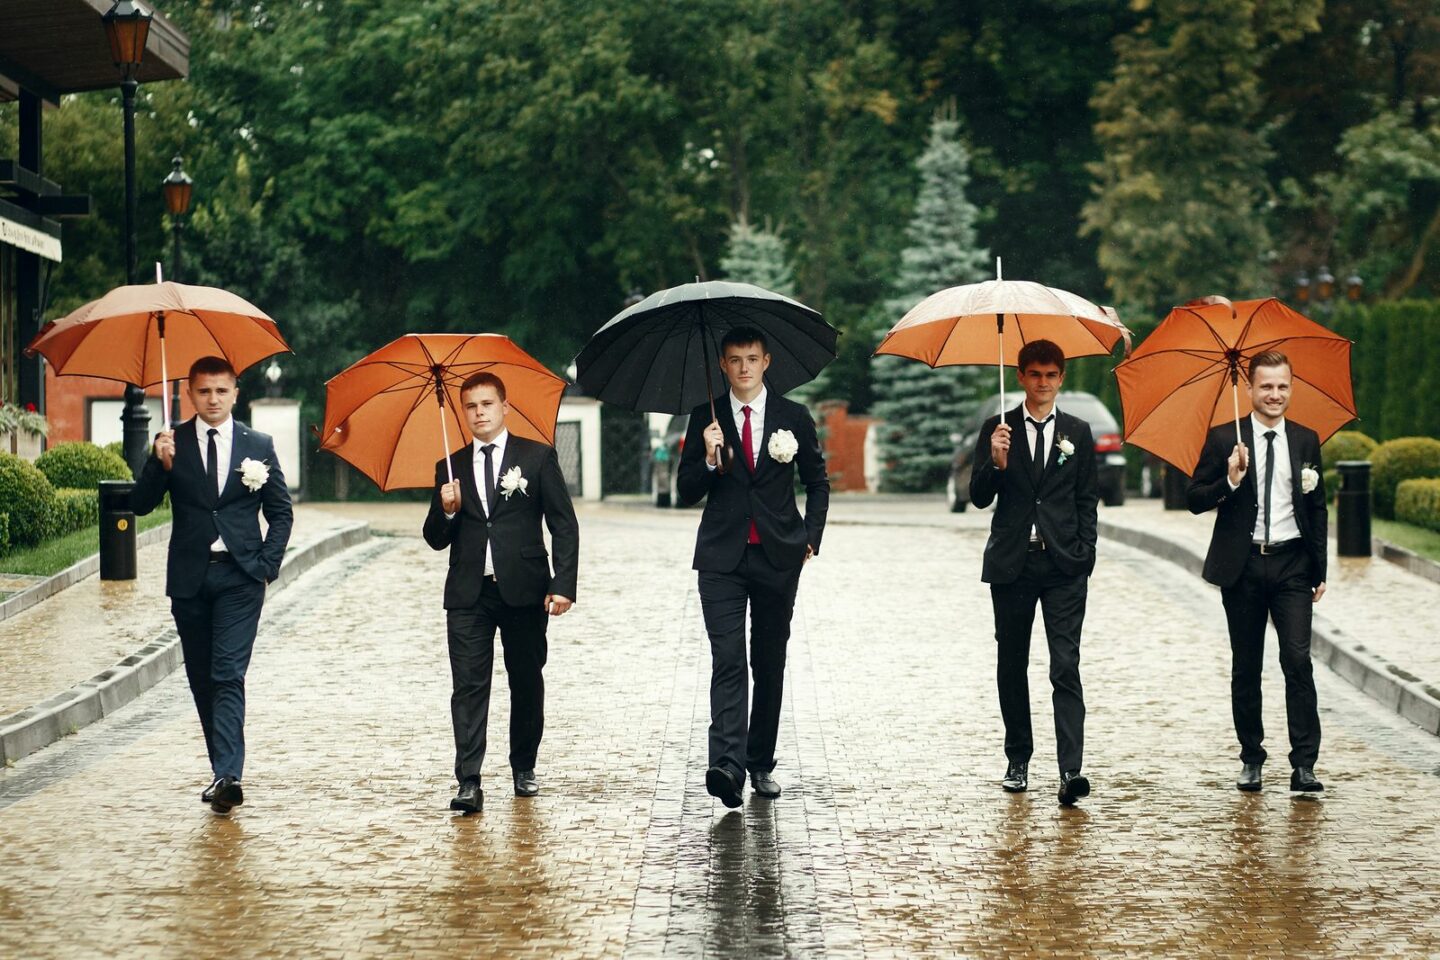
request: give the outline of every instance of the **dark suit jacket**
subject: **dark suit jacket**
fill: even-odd
[[[692,504],[709,495],[698,530],[693,568],[700,571],[731,572],[739,566],[747,541],[752,517],[768,560],[778,569],[792,569],[804,563],[807,544],[818,556],[828,509],[829,483],[815,425],[806,407],[768,390],[763,435],[760,439],[755,474],[751,474],[744,462],[743,448],[730,407],[730,394],[716,400],[716,411],[727,441],[736,453],[730,470],[724,474],[707,469],[703,431],[711,421],[709,405],[704,403],[693,410],[677,474],[677,488],[682,506]],[[787,463],[777,462],[767,451],[771,437],[780,429],[791,431],[799,447],[794,457]],[[803,520],[797,508],[795,490],[796,473],[806,490],[806,508]]]
[[[439,487],[448,481],[445,460],[436,461],[436,489],[423,528],[424,539],[436,550],[450,548],[449,569],[444,590],[445,609],[467,608],[478,602],[482,586],[486,546],[491,545],[497,587],[506,605],[539,607],[549,593],[576,600],[578,561],[578,523],[554,447],[509,434],[496,480],[496,501],[487,517],[475,479],[476,450],[473,442],[450,456],[451,470],[462,486],[460,512],[447,520],[440,501]],[[528,482],[526,490],[504,497],[498,478],[517,465]],[[553,576],[541,530],[542,519],[549,529],[554,551]]]
[[[1236,441],[1233,421],[1213,427],[1209,432],[1198,463],[1187,489],[1188,507],[1197,515],[1218,507],[1211,543],[1203,569],[1204,579],[1225,588],[1238,582],[1249,556],[1259,509],[1259,479],[1255,475],[1253,420],[1248,416],[1241,420],[1241,439],[1251,453],[1251,467],[1238,488],[1231,492],[1228,481],[1228,460]],[[1326,580],[1328,516],[1318,435],[1312,430],[1287,419],[1285,423],[1292,475],[1292,500],[1296,519],[1310,562],[1310,584],[1313,588]],[[1305,495],[1301,489],[1301,469],[1308,464],[1320,477],[1314,490]]]
[[[1008,468],[999,470],[991,457],[991,438],[1001,419],[998,415],[987,420],[980,433],[974,455],[970,487],[970,501],[981,508],[999,498],[984,556],[981,580],[994,584],[1014,583],[1024,568],[1032,524],[1037,528],[1057,569],[1066,574],[1088,576],[1093,570],[1096,556],[1098,490],[1093,436],[1088,422],[1063,412],[1063,395],[1059,402],[1048,459],[1038,489],[1032,476],[1033,454],[1025,434],[1023,403],[1005,414],[1005,420],[1012,428]],[[1059,439],[1070,440],[1075,451],[1061,463]]]
[[[167,566],[167,596],[187,598],[199,593],[207,571],[210,548],[218,533],[240,568],[258,581],[271,582],[278,576],[292,527],[291,501],[271,437],[235,420],[230,459],[223,488],[218,498],[210,484],[197,443],[196,417],[174,427],[176,452],[168,472],[151,453],[138,478],[130,501],[137,516],[150,513],[169,491],[173,520]],[[264,462],[270,474],[265,484],[253,493],[241,481],[239,467],[245,458]],[[262,539],[258,518],[262,511],[269,527]]]

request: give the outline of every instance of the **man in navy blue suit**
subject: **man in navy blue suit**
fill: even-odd
[[[271,438],[235,420],[231,414],[238,395],[236,374],[229,362],[217,356],[198,359],[188,373],[188,393],[197,413],[193,419],[160,433],[136,483],[131,502],[137,516],[149,513],[170,493],[173,520],[167,567],[167,591],[183,649],[186,672],[201,724],[214,780],[200,795],[219,814],[243,803],[245,680],[267,586],[277,578],[292,526],[291,501]],[[262,536],[258,518],[262,512],[269,527]]]

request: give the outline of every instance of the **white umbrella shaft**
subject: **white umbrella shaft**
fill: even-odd
[[[1002,421],[1004,416],[1005,406],[1004,367],[1003,326],[1003,314],[998,314],[997,323],[999,338],[999,390],[1001,402],[1000,406]],[[996,280],[1003,280],[1002,258],[996,255]]]
[[[452,465],[450,461],[450,453],[448,445],[448,430],[445,417],[445,407],[443,401],[439,405],[440,418],[442,428],[443,456],[446,466],[448,481],[453,483],[454,479]]]
[[[1238,381],[1232,379],[1232,398],[1234,409],[1237,444],[1242,443],[1240,423],[1240,416],[1238,408]]]
[[[162,326],[159,341],[161,361],[162,385],[161,397],[162,417],[162,431],[169,431],[171,422],[170,396],[166,358],[165,343]],[[163,282],[162,267],[158,260],[155,264],[157,285]]]

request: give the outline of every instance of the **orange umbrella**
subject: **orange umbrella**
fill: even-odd
[[[912,308],[886,335],[874,353],[901,356],[919,360],[931,366],[999,364],[1000,391],[1004,407],[1004,366],[1016,366],[1020,349],[1028,342],[1042,338],[1057,343],[1066,357],[1109,354],[1120,339],[1129,340],[1129,333],[1111,308],[1100,307],[1072,293],[1033,282],[996,280],[951,287],[931,295]]]
[[[1290,358],[1293,377],[1292,398],[1287,416],[1315,430],[1323,442],[1356,416],[1350,365],[1351,342],[1298,313],[1274,298],[1232,302],[1220,297],[1208,297],[1174,308],[1128,359],[1115,368],[1123,412],[1125,442],[1133,442],[1188,474],[1194,470],[1209,429],[1233,418],[1239,440],[1239,418],[1252,410],[1247,394],[1243,399],[1237,388],[1253,355],[1269,350],[1280,350]]]
[[[327,382],[326,413],[320,446],[354,465],[385,491],[433,486],[435,462],[468,443],[459,394],[459,387],[468,376],[481,371],[494,373],[505,383],[509,412],[505,427],[513,434],[553,445],[559,408],[566,381],[548,370],[506,336],[495,334],[406,334],[351,365]]]
[[[84,375],[116,380],[144,387],[167,382],[168,369],[187,371],[195,360],[208,355],[224,357],[239,372],[272,355],[291,351],[273,319],[245,299],[219,288],[160,282],[152,285],[124,285],[44,326],[25,349],[26,355],[43,354],[58,375]],[[168,402],[163,402],[165,427],[169,424]]]

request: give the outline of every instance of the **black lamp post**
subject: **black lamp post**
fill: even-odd
[[[170,279],[176,282],[183,282],[182,260],[182,236],[184,221],[190,206],[193,189],[193,180],[182,170],[182,158],[177,155],[172,159],[173,169],[163,182],[163,191],[167,210],[171,218],[173,241],[173,255],[170,270]],[[172,418],[178,416],[180,399],[180,376],[173,379]]]
[[[136,91],[139,83],[135,78],[143,59],[153,13],[137,0],[117,0],[102,18],[114,62],[122,74],[121,86],[124,117],[125,190],[124,235],[127,285],[137,283],[135,153],[134,117]],[[147,457],[150,416],[144,404],[145,392],[139,385],[126,385],[125,407],[122,413],[124,457],[137,477]]]
[[[1337,299],[1336,278],[1326,265],[1320,265],[1312,283],[1311,277],[1303,271],[1295,278],[1293,295],[1294,301],[1303,307],[1313,303],[1315,308],[1322,314],[1328,316],[1333,310]],[[1363,291],[1363,279],[1356,273],[1352,272],[1344,280],[1344,298],[1352,303],[1360,301]]]

